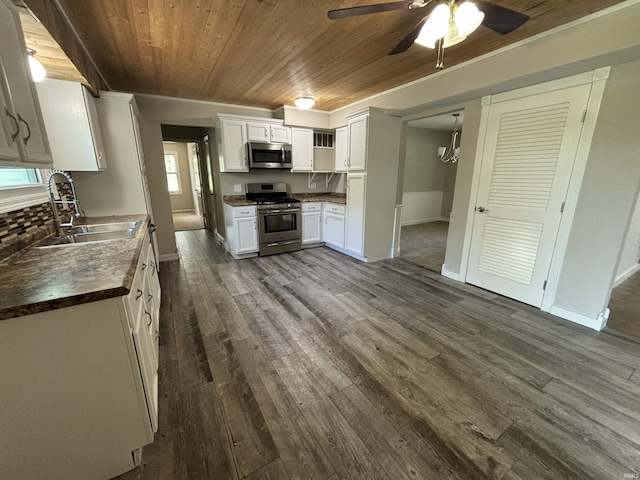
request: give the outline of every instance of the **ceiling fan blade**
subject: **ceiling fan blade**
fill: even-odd
[[[408,9],[410,5],[417,2],[414,0],[408,1],[401,1],[354,7],[332,10],[327,13],[329,19],[339,19],[362,15],[378,13],[397,10]]]
[[[418,36],[424,23],[425,23],[429,16],[428,15],[423,18],[420,21],[412,30],[409,34],[402,39],[387,55],[395,55],[404,52],[412,46],[415,40]]]
[[[500,34],[505,35],[515,30],[524,24],[530,17],[522,13],[482,0],[475,0],[479,8],[485,15],[482,25]]]

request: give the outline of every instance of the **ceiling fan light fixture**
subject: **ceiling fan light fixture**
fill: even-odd
[[[448,31],[451,15],[451,11],[448,5],[444,3],[441,3],[433,9],[427,21],[424,25],[415,41],[418,44],[430,48],[435,48],[435,43],[446,35]]]
[[[454,22],[450,22],[449,28],[446,34],[443,39],[443,48],[447,48],[451,46],[455,45],[463,41],[468,37],[460,35],[456,26]]]
[[[302,110],[306,110],[312,108],[315,104],[315,99],[312,97],[306,96],[302,96],[304,97],[297,97],[294,101],[294,105],[295,103],[296,107]]]
[[[477,6],[473,2],[466,1],[459,5],[456,9],[454,16],[454,22],[460,37],[466,37],[479,27],[484,19],[484,13],[478,10]]]
[[[32,80],[35,82],[39,82],[43,81],[46,77],[46,71],[44,67],[39,60],[35,59],[35,51],[31,49],[27,49],[28,55],[28,59]]]

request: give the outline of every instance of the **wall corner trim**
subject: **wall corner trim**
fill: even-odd
[[[609,309],[607,308],[605,312],[601,313],[595,318],[555,306],[552,306],[549,312],[551,314],[564,319],[592,329],[598,331],[602,330],[606,324]]]
[[[456,281],[460,281],[459,276],[459,274],[448,270],[444,264],[443,264],[441,272],[441,275],[448,278]]]

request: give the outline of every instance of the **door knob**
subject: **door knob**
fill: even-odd
[[[485,207],[479,206],[481,207],[477,207],[476,210],[477,211],[481,213],[485,212],[489,212],[489,210],[484,208]]]

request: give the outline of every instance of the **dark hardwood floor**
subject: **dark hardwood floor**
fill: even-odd
[[[367,265],[323,247],[294,253],[237,261],[226,255],[207,230],[177,233],[181,262],[162,263],[161,280],[163,295],[161,318],[159,428],[155,442],[143,450],[143,466],[120,479],[400,479],[635,479],[640,470],[640,344],[619,337],[573,325],[526,306],[447,279],[402,258]]]

